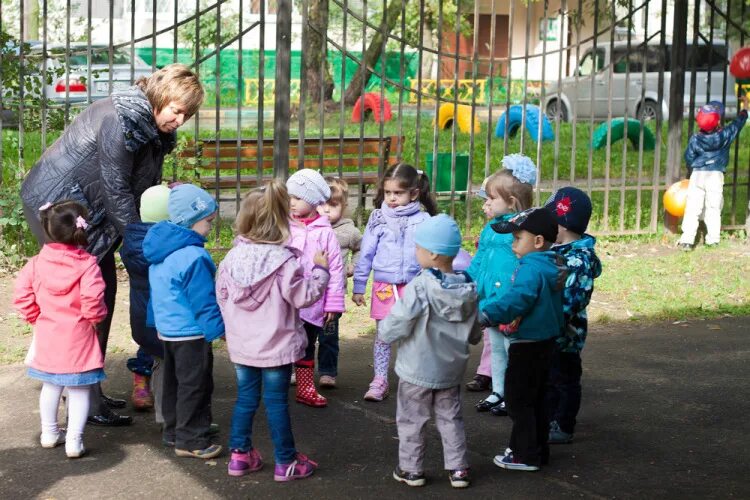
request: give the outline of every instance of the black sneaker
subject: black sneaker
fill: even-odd
[[[502,401],[501,403],[495,406],[490,409],[490,413],[496,416],[507,416],[508,414],[506,407],[505,401]]]
[[[470,484],[469,473],[469,469],[462,469],[450,471],[449,478],[452,488],[467,488]]]
[[[687,243],[679,243],[678,246],[679,249],[685,252],[691,251],[694,249],[694,245]]]
[[[406,472],[397,467],[393,472],[393,477],[396,481],[405,483],[409,486],[414,487],[425,486],[426,480],[423,474],[412,473],[410,472]]]
[[[484,399],[480,400],[475,406],[478,412],[486,412],[497,406],[505,404],[503,398],[497,393],[493,392],[490,397],[493,396],[498,399],[493,402],[488,401],[489,397]]]

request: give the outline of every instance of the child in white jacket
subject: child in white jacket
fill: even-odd
[[[445,467],[448,471],[452,487],[464,488],[469,485],[467,450],[461,407],[460,389],[469,356],[469,343],[477,344],[481,337],[481,330],[477,322],[478,299],[475,285],[467,274],[453,271],[453,260],[461,247],[461,234],[454,220],[442,213],[425,221],[415,231],[416,256],[422,270],[406,287],[400,300],[395,303],[379,331],[379,339],[385,342],[400,341],[395,370],[400,379],[397,398],[397,422],[399,438],[399,464],[393,474],[394,479],[412,486],[425,485],[423,470],[424,447],[424,428],[430,418],[431,411],[435,411],[437,427],[442,437]]]

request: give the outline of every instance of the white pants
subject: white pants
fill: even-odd
[[[66,450],[76,451],[80,445],[89,410],[89,395],[92,385],[67,387],[68,417],[66,443]],[[50,383],[44,381],[40,395],[39,402],[41,426],[43,436],[57,437],[59,431],[57,418],[59,403],[64,387]]]
[[[724,173],[719,171],[708,171],[694,170],[691,175],[688,190],[686,206],[682,224],[682,234],[679,243],[695,244],[696,235],[700,219],[704,219],[707,229],[706,244],[717,244],[720,240],[721,214],[723,198]]]

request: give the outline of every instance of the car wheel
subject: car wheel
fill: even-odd
[[[566,122],[568,118],[567,114],[567,110],[565,104],[557,98],[553,100],[549,101],[546,107],[545,113],[550,122],[553,122],[558,119],[563,122]]]
[[[654,101],[650,100],[646,100],[639,108],[638,113],[638,119],[641,119],[645,121],[655,120],[661,118],[661,109],[659,105]]]

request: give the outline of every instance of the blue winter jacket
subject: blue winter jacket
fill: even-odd
[[[148,231],[155,223],[132,223],[125,226],[122,245],[119,251],[124,265],[129,275],[130,287],[130,322],[132,338],[148,355],[163,358],[163,346],[153,325],[148,326],[147,318],[153,318],[153,312],[149,310],[150,306],[149,302],[150,296],[148,275],[149,265],[143,254],[143,241]]]
[[[224,335],[224,325],[216,299],[214,279],[216,268],[208,252],[203,248],[206,240],[196,232],[166,221],[155,224],[148,232],[143,243],[144,256],[149,262],[149,281],[156,328],[161,336],[178,340],[182,337],[203,336],[208,342]]]
[[[421,269],[416,259],[414,235],[417,226],[431,216],[421,210],[420,202],[413,202],[403,207],[391,208],[385,203],[371,213],[361,242],[359,259],[355,267],[353,279],[354,283],[353,294],[364,294],[371,270],[376,281],[394,284],[404,284],[411,281]]]
[[[587,333],[587,314],[586,309],[590,301],[593,291],[594,280],[600,276],[602,271],[601,263],[594,250],[596,239],[585,233],[581,239],[567,244],[553,246],[552,250],[564,258],[568,270],[568,274],[563,293],[563,310],[565,322],[565,333],[557,340],[558,348],[563,352],[580,353],[584,346]]]
[[[736,138],[743,127],[748,117],[748,110],[741,110],[734,121],[725,127],[710,133],[699,132],[691,136],[684,156],[688,167],[693,170],[708,171],[718,171],[725,172],[729,161],[729,153],[731,144]]]
[[[492,229],[491,225],[501,221],[506,221],[517,214],[513,213],[499,216],[489,221],[485,226],[480,234],[478,249],[469,267],[466,271],[476,284],[479,297],[483,299],[502,296],[510,285],[513,273],[518,265],[518,260],[512,250],[512,244],[513,238],[512,234],[500,234]]]
[[[564,326],[562,295],[566,271],[562,258],[553,251],[531,252],[521,258],[510,287],[503,296],[484,299],[480,301],[480,322],[484,325],[492,326],[511,323],[517,318],[521,318],[517,331],[509,335],[512,343],[521,340],[530,341],[541,341],[560,336]]]

